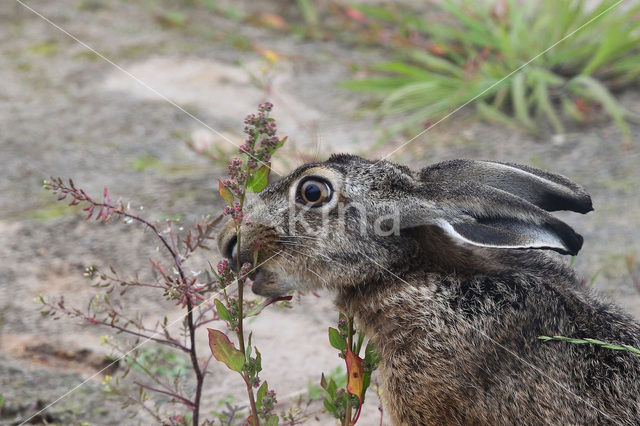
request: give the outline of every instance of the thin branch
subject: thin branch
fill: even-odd
[[[189,348],[181,344],[177,341],[173,339],[164,339],[153,337],[153,335],[149,335],[131,330],[131,329],[119,325],[113,322],[109,322],[97,319],[91,316],[83,314],[78,311],[74,311],[67,309],[60,305],[56,306],[48,302],[44,302],[44,305],[54,311],[63,313],[68,316],[78,318],[93,325],[100,325],[109,327],[125,333],[167,345],[175,347],[185,352],[189,352]],[[144,330],[157,334],[157,332],[144,328]],[[121,314],[117,313],[118,317]]]
[[[194,403],[186,398],[183,397],[171,391],[167,391],[160,389],[141,383],[137,381],[134,381],[134,384],[149,390],[159,393],[167,395],[179,400],[184,404],[191,408],[194,408]]]
[[[195,335],[196,330],[192,312],[194,308],[191,296],[188,291],[189,283],[182,266],[182,260],[176,248],[170,221],[169,222],[170,235],[172,239],[172,244],[159,232],[156,226],[139,216],[127,212],[126,208],[120,199],[115,205],[111,203],[111,197],[106,187],[103,196],[103,202],[98,202],[94,200],[83,190],[75,187],[73,181],[69,179],[69,187],[65,186],[61,178],[53,178],[45,183],[45,188],[61,193],[57,196],[59,200],[65,199],[70,194],[73,198],[69,205],[77,205],[81,202],[86,202],[90,204],[84,211],[88,211],[87,220],[92,217],[96,208],[100,208],[95,220],[109,221],[114,214],[136,221],[145,225],[151,230],[162,243],[171,256],[180,278],[180,284],[184,286],[185,292],[185,303],[187,310],[187,326],[189,333],[190,343],[189,352],[193,369],[196,376],[196,388],[192,419],[194,426],[199,423],[199,408],[203,382],[203,375],[197,357]]]

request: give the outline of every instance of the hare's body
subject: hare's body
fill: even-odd
[[[380,350],[382,361],[380,368],[385,390],[384,400],[395,425],[487,424],[638,424],[640,420],[640,356],[590,345],[578,345],[559,342],[543,343],[537,337],[544,335],[557,335],[598,338],[613,343],[640,346],[640,329],[629,317],[591,297],[571,271],[546,256],[539,256],[537,265],[528,258],[521,264],[515,256],[514,268],[489,275],[462,277],[456,274],[413,272],[343,290],[335,301],[340,309],[356,317]]]
[[[597,339],[614,344],[640,347],[640,326],[616,308],[591,296],[581,281],[559,256],[531,249],[547,249],[575,255],[582,246],[582,237],[546,211],[569,210],[585,213],[591,210],[591,199],[581,188],[564,177],[519,165],[465,160],[440,163],[417,172],[388,162],[371,162],[354,156],[338,155],[323,163],[306,164],[288,176],[268,186],[247,209],[253,225],[242,227],[242,247],[236,247],[232,223],[222,228],[218,247],[228,258],[237,253],[241,261],[251,261],[259,241],[258,265],[252,291],[265,296],[278,296],[294,289],[332,288],[337,291],[336,304],[344,312],[354,316],[380,350],[385,403],[395,425],[454,424],[640,424],[640,356],[597,346],[541,341],[538,336],[560,336]]]

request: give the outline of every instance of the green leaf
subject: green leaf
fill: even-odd
[[[327,388],[327,392],[334,398],[335,398],[337,390],[337,386],[335,382],[331,377],[329,380],[329,382]]]
[[[324,399],[323,402],[324,407],[336,418],[339,418],[339,416],[337,408],[333,402],[327,399]]]
[[[252,331],[249,335],[247,346],[245,351],[246,353],[246,354],[245,358],[247,362],[250,360],[252,350],[251,349]]]
[[[323,390],[325,394],[323,399],[323,403],[325,407],[334,417],[339,418],[337,407],[335,403],[336,394],[337,388],[336,384],[332,378],[329,378],[329,381],[326,380],[324,373],[322,373],[320,385]]]
[[[363,375],[363,381],[362,397],[361,399],[363,405],[365,401],[366,392],[369,386],[370,386],[371,374],[370,372],[365,372]]]
[[[286,136],[280,140],[276,146],[275,150],[274,151],[280,148],[284,145],[288,138],[288,136]]]
[[[374,343],[370,340],[365,347],[365,362],[373,368],[377,367],[377,366],[380,361],[380,355],[376,348]]]
[[[329,340],[332,347],[341,351],[346,351],[346,342],[344,338],[345,337],[342,337],[337,329],[330,327],[329,328]]]
[[[223,363],[233,371],[242,372],[245,360],[244,354],[234,346],[234,345],[225,334],[218,330],[211,329],[207,329],[209,336],[209,346],[214,357],[219,361]]]
[[[231,205],[232,207],[234,198],[233,195],[229,189],[224,185],[220,179],[218,179],[219,185],[219,193],[223,199],[227,202],[230,207]]]
[[[253,347],[256,352],[256,357],[255,361],[256,367],[256,372],[258,372],[258,373],[262,371],[261,360],[261,354],[258,350],[257,347]]]
[[[613,350],[625,351],[640,355],[640,349],[633,347],[629,345],[617,345],[609,343],[595,339],[587,338],[583,339],[575,338],[571,338],[563,336],[539,336],[538,339],[545,341],[563,341],[575,344],[592,344]]]
[[[324,373],[322,373],[321,376],[321,380],[320,385],[322,389],[327,390],[328,384],[325,377]]]
[[[277,415],[273,415],[266,419],[266,426],[277,426],[279,422],[279,419]]]
[[[362,403],[364,404],[367,389],[370,385],[372,372],[376,369],[381,359],[380,355],[372,341],[369,341],[365,349],[365,355],[364,362],[366,365],[366,367],[363,378]]]
[[[364,332],[360,331],[357,334],[357,341],[353,343],[355,343],[355,348],[353,349],[355,353],[359,354],[363,343],[365,338],[365,336]]]
[[[224,305],[224,304],[217,299],[215,299],[214,302],[219,317],[224,320],[230,322],[231,320],[231,316],[228,310]]]
[[[262,406],[262,400],[268,390],[268,386],[267,381],[264,381],[260,387],[259,388],[256,394],[256,404],[258,411]]]
[[[247,189],[252,192],[257,193],[263,190],[267,186],[268,182],[268,178],[270,170],[270,165],[266,164],[261,167],[252,175],[247,183]]]

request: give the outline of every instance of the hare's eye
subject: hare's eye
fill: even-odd
[[[331,185],[327,182],[319,179],[314,178],[312,179],[307,179],[301,182],[298,191],[298,200],[304,204],[314,207],[319,206],[330,200],[332,193]]]

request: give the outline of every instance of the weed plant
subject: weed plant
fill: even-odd
[[[584,124],[596,119],[600,109],[614,120],[628,143],[630,138],[629,115],[614,97],[615,92],[640,82],[640,5],[608,0],[589,2],[582,0],[552,0],[530,1],[502,0],[444,0],[433,4],[436,10],[424,17],[396,7],[361,5],[353,7],[367,17],[368,29],[375,28],[394,32],[403,43],[395,47],[399,57],[397,61],[381,63],[372,67],[374,77],[344,82],[343,87],[375,95],[380,99],[378,111],[384,115],[399,115],[404,119],[395,130],[414,124],[427,125],[477,97],[475,105],[479,113],[485,118],[538,133],[549,127],[558,133],[565,132],[564,120],[569,117]]]
[[[70,200],[69,206],[81,205],[87,214],[85,220],[94,219],[102,224],[117,220],[126,224],[137,223],[153,233],[165,252],[166,258],[150,259],[154,279],[144,281],[136,275],[124,277],[111,266],[103,270],[95,266],[87,267],[85,274],[101,292],[83,309],[67,306],[63,296],[56,298],[40,297],[41,313],[54,319],[66,316],[78,319],[86,324],[111,328],[116,333],[133,337],[133,342],[105,335],[102,340],[113,349],[112,365],[123,359],[124,372],[116,376],[105,376],[103,383],[106,392],[119,398],[124,406],[137,405],[160,424],[183,425],[214,424],[212,419],[203,419],[202,394],[206,378],[215,365],[224,365],[239,375],[246,389],[248,405],[235,405],[227,397],[210,411],[220,424],[278,425],[303,423],[309,416],[299,407],[309,408],[309,402],[300,401],[286,412],[278,414],[276,392],[259,376],[262,370],[261,353],[244,330],[244,319],[257,316],[270,304],[291,301],[292,295],[264,300],[248,299],[243,291],[258,264],[246,262],[223,260],[208,273],[190,271],[185,265],[196,250],[209,250],[209,241],[215,238],[216,227],[226,215],[235,224],[238,247],[242,244],[241,226],[251,226],[244,214],[245,197],[250,192],[260,192],[268,183],[271,156],[287,139],[276,136],[276,123],[269,115],[273,105],[266,103],[259,105],[258,114],[251,114],[245,119],[247,139],[239,150],[241,157],[233,158],[227,166],[229,177],[219,181],[219,193],[228,204],[218,217],[207,216],[187,231],[168,220],[164,226],[141,217],[120,199],[114,200],[106,186],[101,199],[93,198],[70,179],[52,178],[45,181],[44,188],[56,194],[59,201]],[[339,389],[333,378],[321,380],[325,408],[344,425],[352,425],[357,421],[372,372],[376,368],[378,358],[372,345],[363,346],[365,335],[356,329],[351,318],[341,317],[338,328],[329,330],[330,343],[341,351],[347,367],[346,389]],[[141,287],[153,289],[166,300],[173,302],[184,309],[180,332],[176,333],[167,317],[153,325],[133,308],[124,307],[120,296]],[[205,332],[206,327],[209,339],[209,355],[204,355],[196,345],[196,335]],[[135,393],[123,383],[133,370]],[[210,365],[214,358],[222,364]],[[364,359],[358,356],[364,346]],[[255,260],[259,244],[255,249]]]

